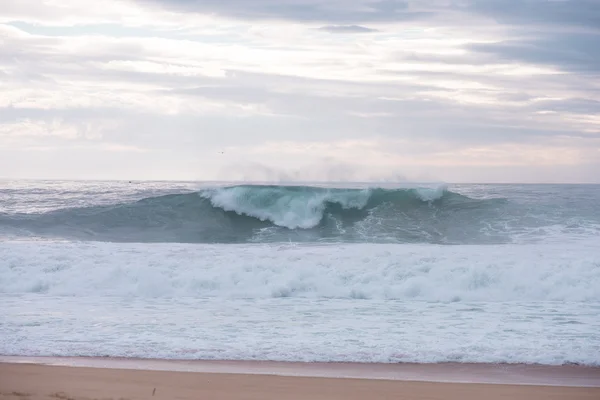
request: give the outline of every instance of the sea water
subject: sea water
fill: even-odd
[[[225,183],[1,181],[0,186],[0,349],[1,355],[106,356],[193,359],[390,362],[491,362],[600,365],[600,185],[447,185],[387,184],[238,185]]]

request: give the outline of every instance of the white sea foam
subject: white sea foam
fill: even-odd
[[[414,189],[418,197],[422,200],[428,202],[437,200],[441,198],[448,189],[446,185],[439,185],[431,187],[418,187]]]
[[[17,242],[0,244],[0,293],[42,293],[54,295],[85,296],[123,295],[141,297],[186,297],[259,298],[284,297],[381,299],[411,299],[431,301],[600,301],[600,249],[597,242],[562,246],[540,245],[461,246],[360,244],[327,246],[241,245],[130,244]]]
[[[226,211],[232,211],[257,218],[263,221],[271,221],[276,225],[292,229],[301,228],[305,229],[317,226],[322,219],[328,202],[337,203],[346,209],[353,208],[359,209],[365,207],[371,195],[370,189],[358,190],[313,190],[301,192],[291,190],[285,187],[262,188],[258,190],[248,185],[201,191],[200,196],[210,199],[212,205],[221,208]]]
[[[432,245],[220,245],[0,242],[0,355],[104,356],[197,359],[388,362],[496,362],[556,364],[569,363],[600,365],[600,248],[596,242],[573,245],[438,246]]]

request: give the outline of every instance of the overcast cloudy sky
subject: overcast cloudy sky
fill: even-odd
[[[0,176],[14,178],[236,180],[244,179],[357,180],[384,179],[437,180],[452,182],[600,182],[600,0],[1,0],[0,5]]]

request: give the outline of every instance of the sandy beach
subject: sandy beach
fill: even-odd
[[[58,360],[50,358],[48,364],[40,364],[40,360],[9,362],[4,358],[0,364],[0,396],[1,400],[42,399],[226,399],[278,399],[388,399],[392,398],[411,399],[529,399],[600,399],[600,369],[581,367],[482,366],[472,365],[463,366],[459,375],[447,373],[454,369],[453,365],[413,365],[400,366],[376,364],[371,366],[349,365],[335,365],[234,362],[149,362],[147,371],[142,364],[125,360],[88,359],[78,366],[75,359]],[[548,385],[537,385],[525,383],[515,384],[510,382],[519,375],[530,381],[546,381]],[[323,377],[329,375],[347,376],[349,374],[368,378]],[[506,383],[476,383],[493,379],[506,381]],[[423,381],[404,379],[411,376],[422,376]],[[439,382],[445,375],[453,382]],[[102,362],[111,368],[98,367]],[[239,373],[245,367],[248,374]],[[472,383],[459,383],[471,379]],[[173,370],[165,370],[170,364]],[[187,365],[188,371],[182,370]]]

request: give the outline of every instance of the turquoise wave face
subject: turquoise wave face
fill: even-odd
[[[244,185],[202,190],[198,192],[150,197],[134,202],[100,206],[61,209],[37,214],[16,214],[0,216],[2,225],[19,232],[37,236],[72,239],[124,242],[230,243],[296,241],[301,242],[375,242],[456,244],[461,243],[505,243],[511,240],[509,235],[501,229],[508,215],[516,214],[513,205],[505,199],[474,199],[448,190],[444,187],[399,189],[347,189],[304,186],[260,186]]]

